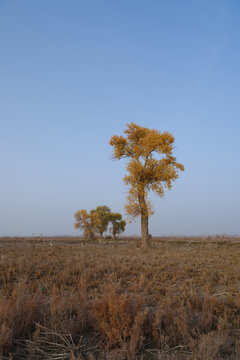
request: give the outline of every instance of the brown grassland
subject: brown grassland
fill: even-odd
[[[153,238],[151,248],[143,252],[139,246],[137,239],[126,239],[114,243],[110,241],[102,244],[92,243],[83,244],[82,240],[71,238],[42,238],[23,239],[0,238],[0,359],[92,359],[118,360],[123,359],[184,359],[214,360],[221,359],[240,359],[240,239],[210,238]]]

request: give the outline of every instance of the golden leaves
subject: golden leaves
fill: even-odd
[[[148,216],[152,214],[150,202],[146,202],[147,191],[151,190],[160,196],[164,196],[164,188],[171,189],[173,181],[177,179],[180,171],[184,171],[184,166],[180,163],[176,162],[176,158],[172,155],[173,149],[174,139],[173,135],[168,132],[161,133],[158,130],[142,127],[133,123],[129,123],[124,133],[126,137],[115,135],[110,139],[110,145],[113,146],[113,155],[114,159],[129,158],[127,169],[128,174],[124,178],[124,182],[130,187],[126,209],[127,213],[134,217],[147,212]],[[154,154],[157,155],[154,159]]]
[[[74,215],[76,221],[74,225],[75,228],[80,228],[78,229],[83,230],[84,234],[87,238],[93,238],[96,231],[101,222],[101,221],[98,214],[96,213],[88,213],[87,210],[83,209],[82,210],[78,210]]]
[[[125,139],[121,136],[114,135],[110,140],[110,145],[114,147],[114,158],[119,159],[123,157],[125,155],[126,151],[127,140]]]
[[[147,192],[145,188],[140,189],[139,187],[132,187],[129,189],[129,193],[127,197],[127,202],[125,205],[125,209],[130,218],[134,218],[142,214],[147,213],[149,217],[150,216],[154,213],[151,202],[147,199]],[[143,202],[139,199],[142,198]]]
[[[88,213],[86,209],[78,210],[74,215],[76,221],[74,227],[77,229],[83,230],[85,237],[93,239],[95,234],[99,234],[102,240],[103,235],[108,229],[109,223],[113,224],[112,225],[111,229],[115,239],[116,234],[120,234],[120,233],[125,231],[126,221],[122,219],[122,215],[119,213],[112,213],[110,208],[105,205],[100,205],[95,208],[97,209],[93,209]]]

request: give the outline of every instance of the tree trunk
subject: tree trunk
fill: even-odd
[[[142,248],[146,248],[149,247],[150,244],[149,239],[148,222],[148,215],[142,213],[141,216],[141,246]]]
[[[98,237],[98,242],[101,243],[103,242],[103,233],[99,232],[101,233],[99,233],[100,237]]]
[[[141,210],[141,247],[144,248],[148,248],[150,244],[149,239],[148,220],[148,210],[144,195],[142,190],[141,193],[138,194],[139,203]]]
[[[115,222],[113,222],[112,230],[113,236],[114,241],[116,238],[116,227]]]

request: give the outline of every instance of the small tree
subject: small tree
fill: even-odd
[[[110,139],[110,145],[113,146],[113,158],[116,159],[128,158],[129,160],[127,167],[128,174],[124,178],[125,183],[130,186],[126,210],[129,215],[133,217],[141,215],[141,225],[142,247],[147,247],[149,244],[149,237],[148,222],[149,216],[153,214],[151,204],[147,199],[148,192],[151,190],[160,196],[164,196],[164,188],[171,189],[173,181],[177,179],[179,171],[184,171],[184,166],[176,161],[176,159],[173,155],[173,148],[174,138],[170,133],[166,132],[160,133],[159,131],[139,126],[131,122],[124,131],[126,137],[115,135]]]
[[[105,205],[101,206],[97,206],[97,208],[92,210],[91,210],[90,214],[94,214],[94,213],[98,215],[100,221],[96,228],[97,229],[97,233],[99,233],[101,240],[103,237],[103,233],[106,232],[109,224],[111,211],[109,207]]]
[[[122,215],[119,213],[111,213],[110,216],[110,221],[112,225],[111,227],[111,231],[113,235],[114,240],[116,239],[116,235],[121,233],[125,231],[126,223],[126,221],[124,220],[122,220]]]
[[[83,230],[84,236],[88,239],[89,239],[93,240],[94,238],[95,233],[98,231],[98,227],[101,222],[99,217],[97,213],[88,213],[87,210],[83,209],[82,210],[78,210],[74,215],[76,221],[73,227]]]

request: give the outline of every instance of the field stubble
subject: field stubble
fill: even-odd
[[[240,359],[240,246],[239,239],[174,239],[160,238],[152,240],[152,247],[143,253],[135,239],[118,243],[109,242],[104,244],[83,243],[77,239],[5,239],[0,242],[0,356],[4,359],[92,359],[118,360],[123,359],[187,359],[211,360],[222,359]]]

